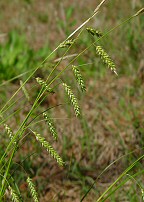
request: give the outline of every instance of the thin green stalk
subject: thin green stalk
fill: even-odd
[[[25,72],[14,77],[13,78],[3,82],[3,83],[0,84],[0,87],[6,85],[11,82],[14,81],[14,80],[19,78],[27,74],[35,69],[36,68],[33,68]]]
[[[16,114],[21,111],[22,108],[20,108],[18,109],[5,118],[4,117],[0,123],[0,125],[4,124],[8,119],[9,121],[9,118],[14,116]]]
[[[54,67],[50,73],[46,81],[47,82],[48,81],[50,77],[53,73],[57,67],[61,62],[69,50],[72,46],[73,44],[69,47],[68,48],[65,52],[61,59],[60,58],[60,62],[59,60],[58,62]],[[46,90],[42,88],[37,97],[35,101],[36,103],[37,104],[39,100],[43,95]],[[77,40],[82,32],[84,30],[81,30],[81,31],[75,40]],[[48,87],[50,86],[49,84]]]
[[[3,179],[0,192],[0,196],[1,200],[3,196],[3,192],[4,190],[5,184],[7,177],[7,176],[9,172],[10,167],[12,162],[13,157],[17,148],[17,146],[16,144],[11,155],[9,159],[9,160],[5,174],[5,178],[3,178]]]
[[[46,81],[48,81],[51,76],[57,67],[61,62],[69,50],[73,45],[73,44],[69,47],[68,48],[64,54],[61,58],[59,62],[58,60],[58,62],[50,73]],[[76,42],[79,38],[81,34],[84,30],[85,29],[82,29],[76,38],[75,41]]]
[[[13,102],[8,106],[7,107],[5,110],[3,110],[2,114],[4,114],[7,110],[13,106],[14,106],[14,103],[15,105],[17,101],[19,103],[21,99],[22,99],[26,96],[23,95],[22,96],[18,98],[18,99]],[[36,86],[34,86],[29,89],[31,90]]]
[[[28,113],[25,119],[19,128],[16,134],[15,135],[15,139],[19,134],[20,130],[22,130],[20,134],[20,138],[21,137],[24,130],[24,127],[28,119],[32,113],[32,112],[35,108],[35,107],[37,104],[39,100],[42,96],[45,91],[45,90],[46,89],[42,88],[37,97],[31,109]],[[7,152],[7,151],[11,145],[13,143],[11,142],[10,142],[6,149],[5,153],[4,154],[1,159],[0,164],[2,162],[4,157]],[[67,53],[69,49],[68,50],[66,50],[66,51],[62,58],[64,57],[66,53]],[[61,58],[61,61],[57,63],[59,64],[62,60]],[[68,47],[70,48],[72,46]],[[24,81],[23,85],[25,83]],[[53,69],[52,72],[54,71]],[[57,68],[57,65],[56,66]]]
[[[134,15],[125,20],[121,23],[111,29],[102,36],[100,37],[91,44],[80,53],[73,59],[71,60],[69,64],[65,67],[64,67],[62,71],[61,69],[61,72],[56,75],[50,82],[48,86],[50,86],[56,79],[60,77],[60,76],[72,63],[86,51],[92,46],[94,45],[103,38],[109,34],[114,30],[130,21],[131,19],[135,17]]]
[[[23,84],[14,94],[3,107],[1,110],[1,115],[3,111],[5,109],[7,105],[15,96],[19,91],[27,82],[40,67],[41,69],[41,65],[43,65],[48,58],[57,50],[59,46],[50,54],[50,55],[46,57],[42,63],[36,68],[28,78]],[[15,139],[19,134],[20,132],[20,137],[23,133],[24,129],[24,127],[28,119],[35,108],[36,105],[42,94],[40,94],[40,96],[36,100],[33,105],[31,109],[27,115],[25,119],[22,123],[20,127],[15,135]],[[68,68],[73,61],[74,61],[87,50],[94,44],[95,44],[95,42],[92,44],[87,48],[83,51],[76,57],[72,60],[71,61],[68,66],[65,67],[58,75],[53,78],[49,84],[49,86],[64,72],[66,68]],[[135,15],[124,21],[124,22],[117,26],[112,29],[103,36],[98,40],[96,41],[98,41],[102,38],[107,35],[115,29],[121,25],[125,24],[126,23],[134,17],[137,16],[136,13]],[[8,172],[10,168],[11,163],[14,153],[15,149],[14,149],[12,154],[11,155],[9,163],[9,166],[7,167],[6,176],[8,175]],[[13,142],[12,140],[6,149],[5,154],[6,154],[9,149],[9,148]],[[94,17],[96,13],[95,12],[91,18],[88,19],[90,19]],[[82,24],[79,29],[82,29],[80,28],[86,24],[86,23],[84,25]],[[1,161],[1,163],[3,159],[2,157]],[[104,2],[103,0],[102,2]]]
[[[94,186],[99,178],[114,164],[123,158],[132,154],[137,151],[137,149],[133,151],[123,155],[118,158],[107,166],[98,176],[94,181],[88,190],[85,194],[81,199],[80,202],[82,202],[86,197],[91,190]]]
[[[106,197],[103,199],[104,196],[117,184],[120,179],[122,179],[122,177],[126,175],[137,163],[138,162],[142,159],[144,158],[144,155],[143,155],[140,157],[132,164],[117,178],[114,183],[112,183],[106,191],[98,198],[96,202],[100,202],[98,201],[104,202],[105,201],[107,197]]]
[[[70,62],[64,69],[63,67],[63,70],[52,79],[48,85],[49,88],[51,84],[59,77],[60,77],[60,76],[73,62],[87,50],[93,45],[94,45],[103,38],[112,32],[112,31],[125,24],[135,17],[135,15],[132,16],[125,20],[124,21],[113,28],[111,29],[102,36],[96,40],[95,41],[95,42],[90,45],[86,48],[80,53],[72,60]],[[20,132],[19,131],[24,125],[28,119],[30,115],[32,110],[33,110],[35,106],[35,102],[34,105],[32,107],[32,109],[31,109],[23,123],[21,125],[19,129],[18,128],[18,132]],[[4,155],[5,157],[5,153],[7,153],[7,152],[9,149],[12,143],[11,141],[7,147],[5,152],[3,156],[2,157],[2,160],[0,162],[4,161],[3,160],[3,157]],[[41,63],[43,64],[46,60],[46,59]],[[25,85],[26,81],[22,84]],[[18,134],[18,133],[16,133],[16,138]],[[19,89],[16,91],[17,92]]]
[[[13,95],[6,103],[3,107],[0,112],[1,115],[2,113],[2,112],[7,105],[15,96],[21,89],[29,80],[35,73],[37,70],[41,68],[43,64],[47,61],[50,56],[54,54],[53,53],[57,51],[57,50],[60,46],[61,42],[46,58],[42,61],[30,75],[23,84]],[[81,25],[72,33],[61,43],[63,43],[69,39],[83,27],[98,13],[98,11],[102,5],[106,0],[103,0],[97,7],[94,12],[92,16],[89,18]]]
[[[13,144],[13,141],[10,141],[10,143],[8,144],[8,146],[7,146],[6,150],[0,160],[0,164],[2,163],[4,158],[12,144]],[[20,127],[15,135],[14,141],[17,137],[19,135],[21,129],[22,130],[21,132],[21,135],[25,129],[24,127],[23,130],[22,130],[22,126],[24,126],[24,124],[26,122],[26,119],[24,120],[24,122],[22,123],[23,125],[20,126]],[[30,115],[30,113],[31,111],[30,110],[26,118],[28,119]],[[34,105],[32,107],[34,107]],[[36,104],[36,103],[35,103]],[[32,109],[31,109],[32,110]]]
[[[114,193],[121,187],[130,179],[127,178],[120,183],[108,194],[104,200],[105,201],[108,197],[109,199],[109,195],[110,196]],[[141,171],[133,175],[133,177],[136,177],[141,174],[144,173],[144,170]]]

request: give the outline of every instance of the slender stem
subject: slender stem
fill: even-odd
[[[44,59],[40,64],[32,73],[23,84],[14,94],[9,100],[3,107],[0,112],[0,114],[2,114],[4,109],[5,109],[7,105],[15,96],[27,82],[34,74],[47,60],[59,47],[60,45],[59,43],[59,46],[55,49],[54,50],[51,54]],[[16,134],[14,135],[17,137],[19,133],[20,129],[22,129],[22,128],[28,119],[30,115],[37,103],[41,96],[41,92],[40,94],[39,92],[40,96],[37,97],[36,100],[33,105],[27,116],[24,121],[21,125]],[[74,35],[77,32],[92,19],[97,13],[96,11],[91,17],[82,24],[82,26],[79,26],[73,33],[68,36],[66,40],[64,40],[64,42]],[[2,162],[5,155],[9,149],[12,144],[12,142],[10,142],[6,149],[6,150],[3,156],[2,157],[0,162]],[[77,58],[76,56],[75,61]],[[59,77],[54,78],[56,79]],[[101,2],[100,4],[102,5]]]
[[[115,180],[115,182],[111,184],[107,190],[98,198],[96,202],[100,202],[99,201],[103,202],[107,199],[106,198],[102,198],[117,184],[117,183],[121,178],[122,180],[122,177],[126,175],[137,163],[138,162],[142,159],[144,158],[144,155],[143,155],[140,157],[132,164],[116,179],[118,180]]]
[[[3,193],[5,185],[6,180],[7,178],[7,174],[8,176],[9,171],[12,161],[13,158],[16,150],[17,149],[17,145],[15,145],[15,146],[9,160],[5,174],[5,177],[3,179],[0,192],[0,197],[3,197]]]
[[[53,55],[54,52],[56,52],[60,45],[60,43],[46,58],[42,61],[30,75],[23,84],[13,95],[6,103],[3,107],[0,112],[1,115],[4,109],[4,107],[5,109],[7,105],[15,96],[21,89],[29,80],[35,73],[37,70],[41,68],[43,64],[47,61],[50,56]],[[102,5],[106,0],[103,0],[97,7],[95,10],[97,10],[95,13],[94,11],[94,14],[89,18],[81,25],[71,34],[65,39],[62,43],[69,39],[70,38],[76,33],[91,20],[98,12],[98,9],[99,10]]]
[[[102,36],[95,41],[95,42],[91,44],[80,53],[72,60],[70,62],[62,71],[58,74],[49,82],[48,87],[58,78],[59,78],[62,73],[78,58],[80,56],[93,45],[94,45],[103,38],[112,32],[112,31],[125,24],[132,19],[134,18],[132,17],[136,17],[134,15],[125,20],[121,23],[111,29]],[[38,101],[39,97],[38,98],[38,99],[36,97],[36,100],[33,105],[27,116],[19,128],[16,134],[15,135],[16,139],[19,134],[20,130],[21,130],[28,119],[37,102]],[[11,146],[13,142],[11,141],[7,147],[5,152],[2,157],[0,161],[0,163],[2,162],[4,157]],[[26,82],[22,83],[25,84],[25,83]],[[20,135],[22,134],[21,132]],[[23,130],[22,131],[23,133]]]

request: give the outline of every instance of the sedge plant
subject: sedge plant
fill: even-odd
[[[39,114],[35,114],[41,103],[51,94],[56,93],[57,81],[60,79],[63,81],[59,84],[67,96],[77,118],[80,118],[82,113],[80,107],[78,100],[70,84],[60,78],[65,73],[65,70],[69,69],[69,71],[72,71],[78,85],[82,92],[86,92],[86,85],[82,76],[80,68],[76,64],[77,58],[81,56],[84,52],[88,50],[93,46],[95,47],[95,53],[110,70],[117,75],[116,65],[107,52],[99,44],[100,41],[114,30],[128,22],[132,19],[137,16],[144,11],[144,9],[142,9],[132,16],[110,30],[106,33],[102,33],[98,31],[93,28],[86,28],[87,23],[96,16],[101,7],[107,0],[102,0],[100,4],[96,8],[93,13],[91,17],[89,18],[83,23],[71,34],[52,51],[42,62],[39,66],[34,69],[25,81],[20,81],[20,86],[8,101],[5,103],[0,111],[0,117],[1,119],[0,124],[4,126],[6,133],[7,137],[9,140],[6,146],[5,150],[0,158],[0,201],[7,201],[8,197],[12,201],[18,202],[23,200],[18,187],[15,182],[12,175],[12,166],[14,162],[14,159],[18,151],[21,152],[21,145],[26,136],[30,136],[36,139],[37,141],[59,165],[65,167],[66,163],[61,156],[58,151],[54,148],[49,140],[43,136],[43,132],[38,130],[38,127],[34,128],[32,124],[36,118],[41,116],[47,127],[54,141],[59,141],[59,136],[56,127],[56,123],[53,122],[53,118],[51,117],[48,109],[46,109]],[[40,89],[37,96],[32,104],[29,103],[30,99],[30,90],[34,89],[27,89],[26,84],[34,77],[36,73],[48,60],[58,49],[64,49],[64,53],[60,60],[55,64],[49,75],[47,75],[45,79],[38,77],[37,76],[35,80],[36,86],[38,85]],[[20,99],[14,99],[22,89],[23,93],[23,96],[25,96],[27,101],[31,107],[25,116],[24,120],[18,126],[17,130],[12,129],[12,127],[7,123],[11,116],[12,118],[16,112],[12,112],[8,117],[7,115],[9,110],[16,106]],[[94,42],[90,43],[88,47],[75,56],[62,70],[55,75],[55,71],[69,51],[78,41],[81,36],[82,32],[87,30],[94,38]],[[31,176],[29,176],[29,173],[25,172],[25,176],[28,189],[33,201],[38,202],[39,198],[36,187]],[[143,155],[123,173],[108,189],[108,190],[101,195],[97,201],[104,201],[108,198],[106,194],[110,191],[113,186],[130,170],[134,167],[137,162],[143,158]],[[81,201],[87,196],[85,195]]]

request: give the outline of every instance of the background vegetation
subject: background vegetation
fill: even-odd
[[[64,168],[59,167],[54,160],[49,157],[45,151],[41,152],[41,147],[36,142],[30,134],[21,140],[21,150],[17,152],[12,168],[11,174],[20,188],[24,201],[31,201],[29,192],[27,190],[26,178],[25,173],[29,174],[35,184],[41,201],[60,201],[64,202],[75,201],[79,201],[89,189],[96,179],[96,182],[84,201],[95,201],[111,183],[116,180],[121,173],[143,154],[144,126],[144,62],[143,58],[144,42],[144,37],[143,33],[144,27],[144,15],[140,15],[123,26],[121,26],[102,39],[98,44],[102,45],[116,63],[118,76],[115,75],[105,67],[96,55],[94,46],[77,59],[76,65],[79,66],[86,82],[87,89],[85,94],[81,93],[79,88],[75,88],[76,83],[72,73],[68,69],[59,81],[64,80],[73,88],[75,94],[79,99],[82,110],[82,115],[81,119],[76,119],[73,112],[67,102],[68,101],[62,89],[57,87],[53,90],[58,92],[51,94],[42,102],[36,112],[38,114],[47,109],[51,108],[48,112],[52,115],[57,128],[59,139],[53,145],[67,164]],[[101,1],[75,1],[50,1],[26,0],[20,1],[0,0],[0,22],[1,26],[0,33],[0,108],[8,100],[19,87],[21,82],[26,80],[33,69],[63,40],[77,27],[86,19],[91,15],[96,6]],[[58,60],[64,53],[64,49],[59,49],[36,73],[30,82],[25,86],[30,96],[28,102],[23,91],[18,93],[15,100],[19,100],[16,105],[10,107],[6,112],[4,117],[15,133],[29,110],[40,89],[35,80],[36,76],[46,79],[51,70]],[[112,0],[106,2],[98,14],[88,25],[97,29],[105,33],[139,10],[143,6],[140,0],[126,0],[116,1]],[[127,182],[117,191],[106,201],[125,201],[138,202],[142,200],[140,188],[134,180],[128,176],[124,176],[122,182],[127,179]],[[91,44],[93,40],[85,29],[77,44],[72,47],[68,54],[69,57],[62,61],[55,74],[56,74],[66,66],[73,57]],[[143,159],[136,164],[133,170],[128,175],[132,176],[136,174],[135,180],[143,186],[144,177],[143,174]],[[43,136],[51,138],[46,124],[40,122],[42,118],[38,117],[32,126],[40,131]],[[2,155],[9,140],[2,123],[0,129],[1,142],[0,147],[0,155]],[[108,166],[115,161],[99,178],[98,177],[104,170]]]

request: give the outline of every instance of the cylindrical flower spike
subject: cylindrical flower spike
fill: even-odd
[[[75,66],[73,64],[72,69],[74,73],[74,75],[82,91],[86,91],[86,87],[81,73],[79,69]]]
[[[14,189],[10,186],[9,187],[10,193],[12,201],[15,202],[21,202],[20,198]]]
[[[37,83],[47,90],[48,92],[53,93],[55,92],[51,89],[53,88],[48,87],[47,83],[42,79],[39,77],[36,78]]]
[[[92,28],[86,28],[86,29],[92,36],[96,36],[99,37],[103,36],[102,32],[98,30],[96,30]]]
[[[75,40],[71,39],[66,41],[62,43],[61,43],[59,47],[62,48],[68,47],[72,45],[73,45]]]
[[[43,113],[43,116],[45,120],[48,125],[50,132],[55,140],[57,140],[58,137],[56,129],[52,120],[46,113]]]
[[[78,102],[70,87],[71,86],[69,86],[65,83],[63,83],[64,88],[69,98],[72,105],[73,105],[76,116],[80,116],[80,108],[78,104]]]
[[[60,166],[63,166],[64,165],[64,161],[62,159],[58,154],[55,149],[51,146],[49,142],[46,141],[46,139],[36,132],[32,131],[34,134],[38,142],[39,141],[41,144],[50,154],[57,162]]]
[[[105,65],[106,64],[111,70],[112,71],[117,75],[116,68],[116,67],[113,61],[110,57],[101,46],[96,46],[96,52],[100,57],[103,61]]]
[[[36,191],[34,183],[33,183],[31,178],[29,176],[27,179],[28,186],[32,197],[34,201],[35,202],[39,202],[38,197],[38,195]]]

